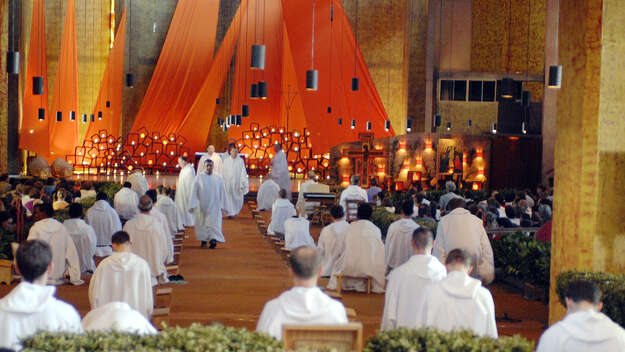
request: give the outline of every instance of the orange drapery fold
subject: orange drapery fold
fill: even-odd
[[[219,0],[179,0],[168,33],[147,91],[132,127],[132,133],[145,126],[149,131],[158,131],[162,133],[176,129],[187,114],[208,74],[213,60],[219,9]]]
[[[52,116],[48,109],[48,87],[45,28],[45,6],[43,0],[33,0],[33,7],[31,28],[28,60],[26,72],[26,86],[24,92],[22,113],[19,134],[19,148],[31,151],[43,156],[47,156],[49,152],[49,139],[48,122]],[[44,95],[33,95],[33,77],[41,75],[44,79]],[[38,111],[39,107],[45,109],[45,120],[41,121],[38,118]]]
[[[207,75],[197,95],[193,104],[184,118],[177,128],[173,131],[184,136],[187,140],[186,146],[188,146],[192,152],[204,150],[207,138],[213,123],[216,107],[216,98],[219,96],[228,73],[229,68],[237,41],[239,37],[240,23],[246,15],[247,5],[248,0],[242,0],[240,5],[223,40]],[[167,130],[161,130],[161,133],[169,133],[173,130],[169,129]]]
[[[101,83],[97,100],[93,113],[96,117],[95,121],[91,123],[90,122],[85,138],[88,139],[102,129],[115,136],[118,136],[120,132],[122,101],[122,91],[123,79],[125,39],[126,29],[126,9],[124,9],[120,23],[117,30],[112,49],[111,49]],[[98,118],[98,112],[102,112],[102,119]],[[110,107],[105,106],[108,100],[110,103]]]
[[[67,4],[65,20],[61,42],[61,46],[59,58],[59,63],[53,99],[49,116],[50,152],[49,159],[63,158],[67,155],[72,154],[78,143],[78,70],[76,39],[76,28],[74,0],[69,0]],[[57,121],[56,116],[57,111],[62,111],[62,121]],[[70,113],[72,110],[75,114],[75,120],[70,120]]]

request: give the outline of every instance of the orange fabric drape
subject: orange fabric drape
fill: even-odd
[[[179,0],[168,33],[147,91],[132,127],[134,133],[143,126],[152,131],[158,131],[162,133],[176,129],[187,114],[197,95],[208,73],[213,61],[217,23],[219,10],[219,0]]]
[[[43,0],[33,0],[33,7],[28,60],[26,72],[26,86],[24,92],[22,113],[19,134],[19,148],[31,151],[43,156],[47,156],[49,152],[49,139],[48,122],[52,116],[48,110],[48,94],[45,24],[45,8]],[[41,75],[44,79],[44,95],[33,95],[33,77]],[[45,108],[46,116],[44,122],[38,119],[38,108]]]
[[[50,110],[49,126],[50,142],[50,152],[49,159],[53,160],[57,158],[65,158],[65,155],[72,154],[76,145],[78,145],[78,110],[78,69],[76,39],[76,28],[74,0],[69,0],[67,5],[59,58],[59,62],[52,104]],[[60,122],[56,120],[56,111],[61,111],[63,115]],[[70,120],[70,111],[74,111],[76,118],[74,121]]]
[[[223,40],[207,75],[189,111],[176,129],[159,130],[163,133],[175,132],[184,136],[187,140],[186,144],[192,152],[204,150],[206,141],[213,123],[216,107],[216,99],[219,95],[223,87],[230,65],[236,44],[239,37],[239,32],[242,19],[246,17],[247,4],[248,0],[242,0],[240,5]]]
[[[126,9],[124,9],[120,23],[118,27],[112,49],[111,49],[101,83],[97,100],[93,113],[96,117],[95,121],[90,123],[85,137],[87,139],[101,130],[105,130],[114,136],[118,136],[120,132],[122,101],[122,90],[124,71],[124,57],[126,26]],[[102,119],[97,118],[98,112],[102,112]],[[106,101],[110,101],[110,107],[106,107]]]

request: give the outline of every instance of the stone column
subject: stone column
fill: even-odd
[[[625,90],[625,74],[622,57],[625,53],[625,43],[622,39],[625,34],[625,2],[621,0],[571,0],[559,2],[559,62],[563,67],[562,89],[558,92],[555,155],[555,186],[552,243],[550,307],[550,324],[563,317],[564,309],[558,302],[554,288],[557,274],[566,269],[592,270],[616,273],[622,273],[625,268],[625,223],[622,218],[625,213],[625,123],[623,116],[625,104],[622,94]]]

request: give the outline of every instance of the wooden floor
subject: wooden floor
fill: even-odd
[[[192,229],[188,230],[189,238],[185,240],[181,261],[181,273],[189,283],[185,285],[169,285],[173,290],[173,301],[171,306],[170,325],[186,326],[195,321],[206,324],[216,322],[226,325],[254,329],[265,302],[275,297],[291,286],[285,261],[270,246],[262,237],[258,231],[247,206],[244,206],[242,213],[234,219],[224,219],[224,232],[227,242],[213,250],[200,248],[200,243],[195,240]],[[547,306],[539,302],[526,301],[517,292],[502,284],[494,284],[488,287],[494,295],[497,316],[501,317],[505,312],[511,319],[520,319],[520,322],[498,322],[499,335],[520,334],[534,340],[538,338],[543,330],[547,320]],[[363,323],[365,339],[376,332],[379,326],[383,309],[384,296],[380,294],[372,294],[344,293],[343,302],[346,307],[354,308],[358,314],[357,319]],[[84,317],[89,308],[87,292],[89,285],[77,286],[59,286],[57,296],[73,304]],[[0,296],[4,296],[10,288],[5,285],[0,285]],[[321,227],[312,227],[313,237],[317,237]]]

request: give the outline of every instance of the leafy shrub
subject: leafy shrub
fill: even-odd
[[[375,207],[371,217],[371,221],[380,229],[382,234],[382,238],[386,238],[387,232],[389,227],[391,223],[401,218],[401,215],[389,213],[384,207]]]
[[[226,327],[217,325],[205,326],[198,324],[192,324],[189,328],[173,327],[167,327],[156,335],[148,336],[140,336],[131,334],[115,332],[93,332],[82,334],[58,333],[40,333],[23,341],[24,351],[81,351],[85,352],[96,351],[129,351],[138,350],[147,352],[166,351],[283,351],[282,343],[267,335],[238,328]]]
[[[445,332],[431,328],[411,329],[400,328],[399,329],[380,331],[368,340],[364,350],[366,352],[382,352],[391,351],[395,352],[430,351],[439,351],[488,352],[492,351],[507,352],[528,352],[534,350],[534,343],[524,338],[517,335],[510,337],[501,337],[498,339],[493,339],[486,337],[479,337],[475,335],[470,331],[461,331]]]
[[[110,203],[112,204],[115,194],[122,188],[122,184],[118,182],[103,182],[96,185],[94,186],[97,190],[97,192],[103,192],[107,194]]]
[[[0,259],[11,260],[13,259],[12,251],[11,246],[11,242],[15,242],[15,235],[7,231],[0,230]]]
[[[600,272],[564,271],[557,276],[556,281],[556,292],[561,303],[565,306],[564,294],[569,282],[582,279],[590,281],[596,284],[601,291],[601,299],[603,303],[603,307],[602,312],[608,316],[622,327],[625,327],[625,275],[617,275]]]
[[[547,242],[541,242],[536,240],[532,237],[520,232],[506,234],[501,239],[492,241],[495,266],[502,269],[505,274],[535,285],[549,286],[551,244]]]

